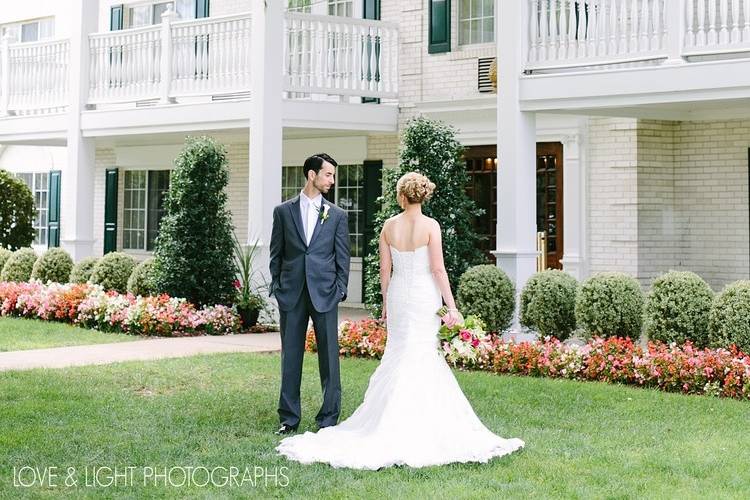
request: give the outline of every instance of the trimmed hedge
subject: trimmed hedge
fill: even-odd
[[[0,275],[0,281],[25,282],[30,280],[34,265],[38,257],[32,248],[22,248],[17,250],[7,259]]]
[[[575,278],[561,270],[545,270],[534,275],[528,280],[521,293],[520,306],[520,321],[522,325],[535,330],[542,336],[552,336],[562,340],[568,338],[576,326],[575,309],[576,293],[578,284]]]
[[[70,282],[76,284],[82,284],[88,282],[95,267],[99,260],[97,257],[87,257],[75,264],[72,269],[70,275]]]
[[[128,280],[136,264],[135,259],[130,255],[120,252],[113,252],[105,255],[95,265],[90,279],[92,283],[101,285],[107,290],[114,290],[120,293],[126,293]]]
[[[44,283],[50,282],[61,283],[68,283],[73,265],[72,257],[66,251],[60,248],[50,248],[37,259],[33,267],[31,279],[42,281]]]
[[[643,323],[644,297],[639,284],[634,278],[623,273],[612,272],[597,274],[585,281],[579,289],[575,309],[577,323],[590,334],[605,337],[612,337],[617,336],[635,339],[640,338]]]
[[[153,258],[149,258],[136,265],[127,282],[127,291],[135,296],[139,295],[143,296],[156,295],[157,291],[153,279]]]
[[[727,347],[734,344],[745,353],[750,353],[750,280],[741,280],[727,285],[720,294],[715,297],[709,316],[709,343],[716,347]]]
[[[650,340],[657,340],[667,343],[675,342],[681,344],[688,340],[692,341],[695,346],[704,347],[708,344],[708,328],[709,316],[714,297],[714,294],[709,285],[697,274],[690,272],[671,271],[658,277],[654,280],[646,302],[646,332]]]
[[[475,315],[481,318],[486,324],[488,331],[495,332],[501,332],[510,326],[515,308],[515,287],[506,274],[498,266],[489,264],[470,267],[460,278],[457,293],[457,306],[465,316]]]

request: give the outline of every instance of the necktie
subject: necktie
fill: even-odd
[[[306,237],[307,243],[309,246],[312,237],[317,219],[318,211],[316,205],[312,201],[308,201],[307,206]]]

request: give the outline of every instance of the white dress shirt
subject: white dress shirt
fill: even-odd
[[[301,190],[300,195],[300,202],[301,220],[303,221],[307,245],[309,245],[315,226],[318,220],[319,214],[318,209],[320,208],[322,200],[322,196],[320,193],[312,199],[308,198]]]

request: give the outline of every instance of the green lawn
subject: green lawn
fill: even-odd
[[[748,433],[750,403],[674,394],[602,384],[460,372],[456,376],[481,419],[497,434],[525,439],[525,450],[484,464],[461,464],[423,469],[392,468],[377,472],[333,469],[324,464],[302,465],[275,455],[276,408],[280,357],[276,354],[220,354],[178,359],[65,369],[0,372],[0,497],[104,496],[135,498],[285,496],[313,498],[432,497],[467,498],[741,498],[750,488],[750,437]],[[142,466],[163,467],[265,467],[269,472],[286,465],[287,487],[261,481],[241,487],[142,486]],[[12,484],[13,466],[76,468],[79,474],[87,467],[137,467],[134,484],[119,487],[17,488]],[[342,362],[343,416],[348,416],[360,402],[376,361],[345,358]],[[302,430],[311,430],[321,397],[315,355],[305,356]],[[417,424],[420,416],[403,416]]]
[[[59,323],[35,320],[5,317],[0,319],[0,352],[91,344],[98,344],[139,340],[138,336],[110,333],[104,333],[94,330],[79,328]]]

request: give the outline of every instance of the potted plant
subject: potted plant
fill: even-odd
[[[235,280],[236,295],[235,304],[238,313],[240,317],[243,328],[249,328],[256,325],[261,311],[266,310],[266,303],[262,294],[258,291],[263,289],[265,285],[257,287],[254,291],[252,283],[255,272],[253,269],[253,263],[257,250],[257,243],[250,245],[242,245],[234,234],[234,257],[239,275],[239,279]]]

